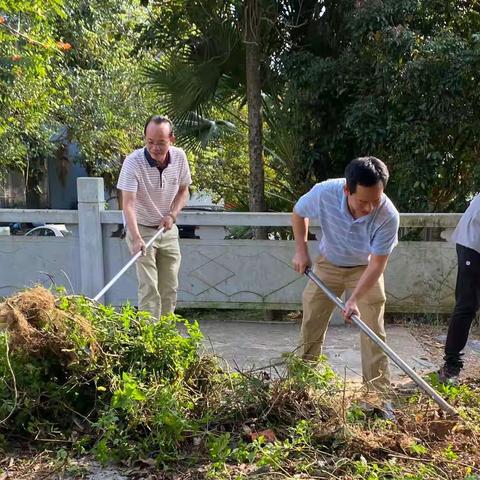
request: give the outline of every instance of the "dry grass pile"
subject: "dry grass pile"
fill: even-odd
[[[22,350],[27,352],[31,355],[44,356],[52,355],[70,361],[74,355],[74,343],[73,338],[78,338],[87,343],[92,353],[96,353],[98,349],[94,329],[90,322],[76,312],[62,309],[57,306],[57,302],[52,292],[42,287],[37,287],[21,292],[8,298],[0,304],[0,324],[6,328],[10,335],[10,346],[12,350]]]

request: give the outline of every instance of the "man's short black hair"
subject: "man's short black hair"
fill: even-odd
[[[379,159],[372,156],[355,158],[346,166],[345,173],[346,183],[350,193],[354,194],[358,185],[369,187],[376,185],[378,182],[382,182],[384,188],[386,187],[389,177],[388,167]]]
[[[171,129],[170,136],[173,136],[173,124],[170,119],[164,116],[158,115],[154,114],[156,115],[151,115],[147,120],[144,127],[144,135],[146,135],[146,131],[148,126],[150,123],[154,123],[158,125],[165,123],[169,124]]]

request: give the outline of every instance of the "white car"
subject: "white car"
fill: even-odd
[[[32,229],[27,232],[25,236],[53,237],[62,237],[67,235],[70,233],[67,229],[65,225],[59,224],[46,224],[48,225],[39,226]]]

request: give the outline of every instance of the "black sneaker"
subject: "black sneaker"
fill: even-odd
[[[459,383],[459,377],[461,369],[461,366],[457,365],[453,365],[445,363],[443,367],[438,371],[438,378],[440,383],[446,384],[455,385]]]

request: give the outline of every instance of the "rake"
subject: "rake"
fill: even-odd
[[[135,262],[142,254],[141,250],[134,255],[132,257],[128,262],[108,283],[97,293],[93,299],[94,301],[98,301],[118,280]],[[164,226],[156,231],[155,235],[146,243],[146,249],[150,247],[157,238],[165,231]]]
[[[433,388],[422,378],[404,361],[380,338],[360,319],[360,317],[354,314],[350,318],[355,325],[377,345],[381,348],[390,359],[404,372],[429,396],[446,412],[452,416],[458,416],[457,411],[439,395],[437,391]],[[337,307],[344,311],[345,306],[341,299],[336,296],[308,266],[304,274],[317,285]]]

